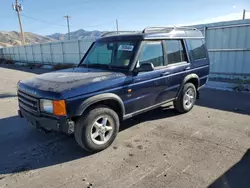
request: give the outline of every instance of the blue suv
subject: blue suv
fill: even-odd
[[[186,113],[192,109],[199,94],[199,90],[207,82],[209,71],[209,59],[202,33],[197,29],[185,27],[151,27],[145,29],[141,32],[113,32],[107,33],[93,43],[77,67],[43,74],[31,79],[20,81],[18,85],[19,116],[24,117],[35,126],[40,129],[59,131],[74,135],[77,142],[84,149],[92,152],[96,152],[104,149],[111,145],[115,138],[119,130],[119,126],[121,121],[132,117],[136,115],[156,108],[166,103],[173,102],[175,109],[181,113]]]

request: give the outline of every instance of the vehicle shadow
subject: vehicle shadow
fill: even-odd
[[[205,88],[200,91],[200,98],[201,99],[197,100],[196,105],[203,107],[232,112],[242,114],[250,115],[250,102],[249,97],[250,99],[250,93],[247,93],[235,92],[218,90]]]
[[[24,66],[12,64],[0,64],[0,68],[10,69],[20,71],[31,73],[37,74],[41,74],[53,71],[51,69],[39,68],[32,66]]]
[[[73,136],[66,135],[52,132],[47,134],[38,131],[33,127],[25,120],[20,118],[17,116],[13,116],[1,119],[0,120],[0,147],[1,151],[0,160],[0,175],[17,173],[24,172],[63,163],[85,157],[89,156],[90,154],[79,147],[76,142]],[[139,115],[129,120],[127,120],[122,123],[120,131],[122,131],[133,126],[134,126],[140,122],[144,122],[156,119],[164,118],[173,116],[178,115],[173,109],[159,108],[149,112],[143,114],[145,115]]]
[[[77,159],[88,156],[89,154],[81,149],[77,144],[74,139],[75,138],[62,134],[56,133],[52,133],[46,134],[37,130],[29,124],[26,120],[22,119],[17,116],[13,116],[6,118],[0,119],[0,147],[1,151],[0,160],[0,175],[7,174],[19,173],[54,165]]]
[[[0,99],[7,98],[14,97],[18,96],[15,94],[7,93],[4,93],[0,94]]]
[[[250,163],[250,149],[247,150],[247,151],[238,163],[237,163],[233,166],[227,171],[217,179],[210,185],[209,184],[208,188],[249,188],[250,186],[250,167],[249,169]]]
[[[175,109],[169,107],[173,106],[171,105],[166,105],[168,106],[161,107],[145,113],[143,113],[139,115],[135,116],[130,119],[123,121],[120,127],[120,131],[126,130],[127,129],[140,123],[149,121],[161,119],[175,116],[180,115]]]

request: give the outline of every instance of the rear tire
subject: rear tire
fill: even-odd
[[[197,95],[197,91],[195,86],[191,83],[186,83],[182,89],[176,101],[174,101],[174,106],[176,110],[180,113],[185,113],[190,111],[193,107],[195,103]]]
[[[96,106],[96,107],[89,110],[76,121],[75,130],[74,132],[75,138],[78,144],[84,149],[90,152],[97,152],[105,149],[110,146],[116,137],[117,134],[119,130],[119,118],[116,112],[113,111],[113,110],[106,106]]]

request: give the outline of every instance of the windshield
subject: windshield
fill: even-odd
[[[82,65],[90,67],[94,67],[95,66],[103,68],[127,68],[132,60],[132,59],[134,55],[137,43],[137,41],[118,41],[114,42],[114,41],[110,42],[104,41],[106,42],[96,42],[91,49],[80,65],[81,66]]]

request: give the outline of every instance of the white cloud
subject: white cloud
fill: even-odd
[[[241,12],[237,12],[239,13],[233,13],[217,17],[213,17],[208,19],[201,20],[190,23],[183,24],[179,24],[180,26],[183,25],[194,25],[203,24],[210,23],[219,22],[228,21],[237,20],[241,20],[243,16],[243,13]],[[245,19],[250,19],[250,12],[246,12]]]
[[[235,5],[231,7],[235,9],[237,7]]]

